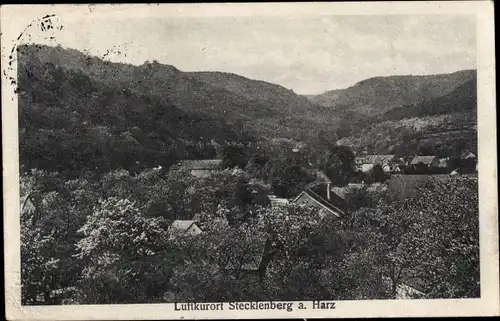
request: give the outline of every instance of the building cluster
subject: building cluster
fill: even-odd
[[[355,158],[355,164],[356,170],[367,173],[371,171],[375,166],[379,165],[385,173],[402,173],[406,171],[417,172],[432,170],[440,170],[458,173],[460,170],[459,165],[451,163],[451,157],[440,158],[434,155],[417,155],[412,158],[408,159],[394,155],[360,155]],[[467,164],[468,167],[474,167],[477,171],[477,164],[476,155],[471,152],[465,152],[458,158],[463,164]]]

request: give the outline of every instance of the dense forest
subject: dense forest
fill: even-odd
[[[271,206],[269,195],[291,199],[310,186],[329,182],[334,186],[345,186],[356,179],[355,152],[364,148],[410,154],[423,153],[423,132],[431,142],[429,151],[444,155],[476,146],[455,144],[441,133],[458,129],[467,145],[475,138],[474,105],[457,108],[450,101],[458,96],[449,92],[404,108],[421,110],[401,119],[399,108],[379,113],[385,118],[361,129],[360,124],[369,121],[360,115],[317,104],[282,87],[225,73],[183,73],[174,67],[153,62],[137,66],[111,63],[68,49],[32,45],[20,47],[18,58],[21,210],[21,271],[23,304],[145,303],[149,302],[356,299],[394,299],[401,285],[411,285],[421,293],[413,297],[438,298],[479,297],[478,180],[458,177],[445,183],[434,181],[419,188],[415,197],[398,200],[389,193],[362,188],[343,195],[350,209],[342,220],[320,217],[316,210],[291,204],[278,208]],[[219,169],[207,177],[196,177],[186,170],[173,170],[171,166],[182,159],[221,159]],[[198,235],[179,235],[170,228],[174,220],[196,220],[204,232]],[[244,272],[260,256],[266,272],[257,276]],[[420,103],[442,105],[442,112],[430,115]],[[352,127],[360,131],[342,135],[350,125],[344,117],[352,117]],[[384,181],[377,172],[372,172],[373,181]]]
[[[336,110],[342,118],[336,131],[339,144],[350,146],[353,150],[384,154],[395,154],[399,156],[430,155],[438,155],[444,157],[455,157],[466,150],[477,154],[477,130],[476,126],[477,112],[477,78],[475,70],[465,70],[450,74],[423,76],[402,76],[380,77],[368,79],[346,89],[330,91],[320,95],[307,97],[312,101]]]

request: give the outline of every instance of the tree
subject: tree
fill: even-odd
[[[292,206],[279,209],[269,209],[261,212],[259,224],[266,233],[271,245],[270,252],[274,253],[269,264],[268,273],[266,284],[270,298],[285,300],[310,300],[353,299],[382,298],[386,296],[386,289],[381,282],[379,257],[380,239],[375,233],[367,232],[356,232],[344,229],[336,220],[321,219],[317,210]]]
[[[385,173],[381,165],[376,163],[370,171],[370,175],[373,182],[384,182],[385,180]]]
[[[64,182],[58,173],[48,173],[44,171],[33,170],[28,174],[21,177],[21,214],[20,218],[21,228],[21,299],[24,304],[55,304],[60,302],[65,291],[75,286],[81,272],[80,260],[74,258],[75,250],[75,245],[79,238],[76,231],[85,218],[92,206],[93,201],[96,197],[95,186],[84,179],[73,180]]]
[[[86,222],[79,231],[84,236],[77,244],[77,257],[85,263],[80,287],[82,291],[82,303],[110,303],[153,302],[161,297],[168,283],[169,279],[171,266],[167,265],[169,252],[168,237],[166,232],[168,228],[164,219],[156,217],[152,218],[145,218],[134,203],[128,200],[114,197],[100,200],[92,215],[88,216]]]
[[[289,162],[286,160],[274,160],[270,175],[271,187],[275,194],[280,197],[289,198],[298,195],[308,183],[314,181],[314,177],[299,166]]]
[[[389,204],[381,204],[374,209],[364,208],[357,211],[351,216],[354,230],[369,231],[380,234],[383,247],[383,271],[390,280],[391,286],[391,296],[395,296],[398,286],[409,280],[416,280],[429,298],[452,298],[475,297],[479,296],[479,241],[477,181],[466,179],[458,179],[445,183],[435,182],[418,190],[418,196]]]
[[[452,298],[479,297],[480,293],[479,262],[479,209],[477,180],[465,178],[459,178],[443,184],[437,182],[427,187],[419,190],[418,197],[409,202],[409,215],[413,215],[424,222],[423,227],[414,231],[421,238],[419,243],[424,245],[425,257],[418,266],[418,273],[430,283],[428,295],[432,298]]]
[[[222,161],[221,168],[225,169],[228,168],[239,167],[240,169],[244,169],[248,162],[247,156],[243,147],[235,145],[229,145],[222,148],[220,155]]]
[[[371,208],[375,207],[382,197],[374,192],[370,192],[366,186],[359,188],[355,188],[349,189],[343,197],[351,210],[355,211],[361,208]]]

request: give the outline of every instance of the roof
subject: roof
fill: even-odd
[[[358,162],[361,162],[365,164],[382,164],[388,162],[393,161],[395,157],[395,155],[365,155],[358,158]]]
[[[426,165],[430,165],[436,158],[436,156],[415,156],[412,160],[410,164],[413,165],[415,165],[421,163]]]
[[[273,195],[268,195],[268,197],[270,201],[271,205],[275,206],[276,205],[285,205],[289,203],[289,200],[285,198],[279,198]]]
[[[174,220],[172,223],[171,228],[173,228],[182,231],[187,231],[192,225],[196,223],[196,221],[192,220]]]
[[[467,152],[463,152],[461,155],[461,158],[466,159],[472,158],[476,158],[476,155],[474,153],[466,151]]]
[[[327,187],[326,184],[318,184],[316,185],[310,184],[293,200],[294,204],[302,195],[306,195],[316,201],[320,205],[328,210],[332,212],[337,213],[338,216],[342,216],[346,214],[348,209],[347,202],[331,190],[330,193],[330,200],[327,199],[326,191]]]
[[[176,164],[172,166],[173,171],[174,170],[183,170],[181,169],[188,170],[215,170],[219,169],[221,164],[221,160],[219,159],[206,159],[204,160],[183,160]]]

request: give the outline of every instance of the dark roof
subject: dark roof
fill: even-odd
[[[172,170],[216,170],[220,169],[221,160],[219,159],[208,159],[206,160],[183,160],[176,164],[171,167]]]

